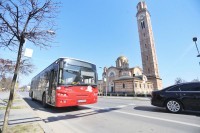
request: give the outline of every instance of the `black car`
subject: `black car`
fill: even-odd
[[[183,109],[185,110],[189,110],[200,111],[200,82],[187,82],[189,83],[184,83],[173,85],[158,91],[153,91],[151,97],[151,104],[155,106],[162,107],[166,107],[166,108],[169,112],[178,113],[182,111]]]

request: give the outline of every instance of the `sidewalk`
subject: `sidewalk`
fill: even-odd
[[[40,124],[42,120],[37,116],[34,112],[20,96],[16,95],[14,99],[13,105],[10,112],[9,118],[8,133],[44,133],[44,131]],[[4,118],[6,107],[9,96],[9,92],[0,92],[0,128],[2,129]]]

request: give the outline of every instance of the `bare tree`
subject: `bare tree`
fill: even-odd
[[[0,88],[4,88],[2,89],[7,90],[10,88],[11,82],[10,78],[11,77],[7,78],[9,75],[10,74],[13,72],[13,61],[12,61],[8,59],[4,59],[0,58]]]
[[[20,66],[19,71],[22,75],[28,75],[33,72],[33,71],[35,68],[35,66],[31,63],[29,59],[24,59],[20,62]]]
[[[12,71],[13,67],[13,61],[12,61],[8,59],[4,59],[0,58],[0,79],[6,78],[6,74],[10,73]]]
[[[0,89],[4,88],[4,90],[9,90],[11,85],[11,81],[12,81],[10,77],[14,72],[14,68],[15,68],[16,61],[12,61],[8,59],[4,59],[0,58]],[[19,73],[23,75],[28,75],[33,72],[33,71],[35,67],[30,61],[29,59],[22,59],[22,61],[20,63]]]
[[[175,84],[178,84],[186,82],[185,80],[179,77],[175,79]]]
[[[5,133],[7,129],[8,123],[8,118],[11,106],[12,106],[14,93],[14,89],[20,66],[21,59],[23,48],[23,46],[25,42],[25,40],[27,40],[35,45],[43,48],[49,46],[53,39],[52,35],[54,35],[55,27],[54,21],[57,13],[57,9],[59,8],[59,3],[56,3],[51,0],[40,0],[42,1],[36,0],[0,0],[0,47],[8,48],[13,51],[16,47],[18,49],[16,65],[15,64],[14,74],[12,80],[9,99],[4,118],[3,129],[2,128],[3,133]]]
[[[5,88],[2,90],[8,90],[9,89],[11,85],[12,79],[11,77],[6,77],[8,78],[2,78],[0,81],[0,88]]]
[[[198,76],[197,78],[192,80],[192,82],[199,82]]]
[[[5,75],[12,74],[14,73],[14,71],[16,63],[16,61],[13,61],[8,59],[4,59],[0,58],[0,79],[2,78],[6,78],[7,76]],[[27,75],[33,72],[33,71],[35,67],[30,61],[29,59],[21,59],[19,71],[20,74]]]

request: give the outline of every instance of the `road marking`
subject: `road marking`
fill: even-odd
[[[200,125],[196,124],[195,124],[184,122],[173,120],[162,118],[150,116],[143,115],[130,113],[126,112],[118,111],[113,111],[116,112],[124,114],[128,114],[129,115],[142,117],[152,119],[164,121],[169,122],[181,124],[195,127],[200,127]]]
[[[128,105],[120,105],[115,107],[119,108],[123,108],[127,106]]]
[[[128,115],[136,116],[145,118],[157,120],[164,121],[168,122],[181,124],[184,125],[196,127],[200,128],[200,125],[199,124],[195,124],[184,122],[173,120],[162,118],[157,117],[149,116],[138,114],[125,112],[116,110],[113,110],[113,112],[115,112]],[[108,108],[103,108],[92,106],[86,106],[89,107],[97,109],[101,109],[103,110],[106,109],[110,109]]]

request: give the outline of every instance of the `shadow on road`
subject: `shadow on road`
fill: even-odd
[[[79,107],[80,106],[74,107],[60,107],[58,108],[50,106],[46,108],[43,108],[42,103],[39,101],[35,100],[33,101],[29,98],[24,98],[25,102],[27,102],[32,109],[35,110],[39,110],[52,113],[62,113],[71,112],[87,109],[91,109],[86,107],[81,106]]]
[[[109,112],[120,109],[118,108],[110,108],[108,109],[101,109],[89,111],[81,113],[73,114],[68,114],[60,116],[56,116],[48,117],[49,118],[42,120],[46,123],[62,120],[72,119],[79,118],[89,116],[98,114],[103,113]]]
[[[136,110],[144,111],[153,112],[166,113],[170,113],[164,108],[162,108],[151,106],[137,106],[133,108]],[[200,112],[194,111],[184,111],[179,114],[188,115],[192,115],[200,117]]]
[[[72,107],[64,107],[54,108],[56,107],[43,108],[41,102],[37,101],[33,101],[29,98],[24,98],[24,99],[29,105],[33,110],[39,110],[52,113],[57,114],[58,116],[52,116],[42,120],[46,123],[62,120],[71,119],[73,119],[83,117],[85,117],[102,113],[110,112],[116,110],[121,109],[119,108],[113,108],[99,109],[95,109],[95,110],[84,106]],[[72,114],[63,114],[62,116],[62,113],[74,113]],[[58,113],[60,113],[60,115],[58,114]],[[83,112],[80,112],[81,111]]]
[[[167,113],[167,111],[163,108],[156,107],[150,106],[137,106],[133,108],[136,110],[145,111],[152,112],[156,112]]]

